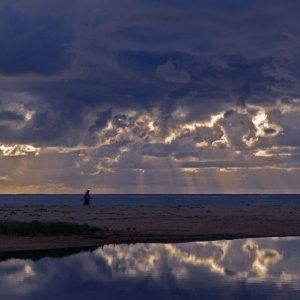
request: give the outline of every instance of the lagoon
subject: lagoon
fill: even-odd
[[[0,265],[0,299],[7,299],[148,299],[299,299],[300,291],[300,237],[286,237],[284,238],[264,238],[169,244],[151,243],[108,245],[87,251],[81,249],[76,253],[54,251],[39,255],[35,252],[2,254]]]

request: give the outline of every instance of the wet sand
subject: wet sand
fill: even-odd
[[[0,208],[0,221],[23,221],[30,222],[36,220],[42,222],[49,222],[54,221],[92,225],[103,229],[104,234],[97,236],[61,236],[47,237],[43,236],[27,237],[16,237],[0,236],[0,252],[10,251],[80,247],[90,247],[113,243],[152,242],[176,242],[231,239],[253,237],[292,236],[300,236],[300,206],[167,206],[161,207],[157,206],[119,207],[76,207],[62,206],[40,207],[35,206],[15,207],[5,206]]]

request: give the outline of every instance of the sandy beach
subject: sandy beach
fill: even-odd
[[[12,237],[0,235],[0,252],[24,250],[49,249],[75,247],[89,247],[112,243],[153,242],[175,242],[231,239],[251,237],[294,236],[300,236],[300,206],[170,206],[160,207],[156,206],[120,207],[72,207],[62,206],[40,207],[36,206],[14,207],[5,206],[0,208],[0,221],[21,221],[30,222],[36,220],[42,222],[62,222],[91,225],[103,229],[104,233],[100,236],[40,236]]]

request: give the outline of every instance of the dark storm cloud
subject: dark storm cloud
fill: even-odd
[[[18,122],[22,122],[24,121],[24,117],[14,112],[10,111],[0,111],[0,122],[3,121],[9,121]]]
[[[12,5],[7,3],[4,7],[0,8],[0,73],[10,75],[14,75],[22,73],[53,74],[61,71],[67,67],[70,61],[70,55],[65,51],[71,38],[71,31],[68,27],[64,18],[60,18],[49,15],[45,12],[39,13],[26,13],[16,8]]]
[[[215,110],[222,102],[243,104],[247,101],[269,101],[288,94],[292,85],[293,95],[300,95],[296,83],[299,79],[297,49],[299,45],[298,33],[299,29],[295,10],[299,6],[291,0],[286,3],[265,1],[189,1],[185,4],[181,1],[153,1],[126,1],[127,5],[120,10],[118,1],[89,2],[77,1],[73,2],[62,0],[62,8],[69,7],[60,11],[57,2],[51,5],[46,2],[30,1],[26,4],[20,5],[17,1],[5,2],[1,9],[1,47],[0,70],[5,74],[30,73],[43,75],[66,72],[60,80],[40,83],[32,81],[28,86],[29,92],[41,94],[43,100],[53,105],[57,102],[61,103],[59,110],[64,110],[64,106],[70,105],[81,112],[87,104],[93,106],[108,102],[118,106],[137,107],[145,106],[149,108],[158,105],[168,97],[175,98],[179,103],[178,94],[180,84],[187,93],[185,105],[194,106],[201,113],[199,107],[205,106],[205,114]],[[62,113],[62,118],[73,118]]]
[[[112,115],[112,109],[108,109],[108,110],[101,112],[97,113],[97,118],[94,123],[89,129],[91,133],[93,133],[98,130],[100,130],[106,126],[109,120],[110,122]]]

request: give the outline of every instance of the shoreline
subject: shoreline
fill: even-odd
[[[53,206],[49,207],[35,206],[17,207],[5,206],[0,208],[0,222],[8,222],[12,221],[23,222],[39,221],[43,223],[48,222],[61,222],[77,224],[86,224],[99,228],[103,231],[103,235],[77,235],[67,236],[63,235],[51,236],[10,236],[0,235],[0,252],[37,250],[46,249],[58,249],[82,247],[95,247],[107,244],[134,243],[172,243],[215,240],[225,240],[245,238],[300,236],[300,206],[189,206],[166,206],[162,207],[146,206],[128,207],[124,206],[108,207],[79,207]]]

